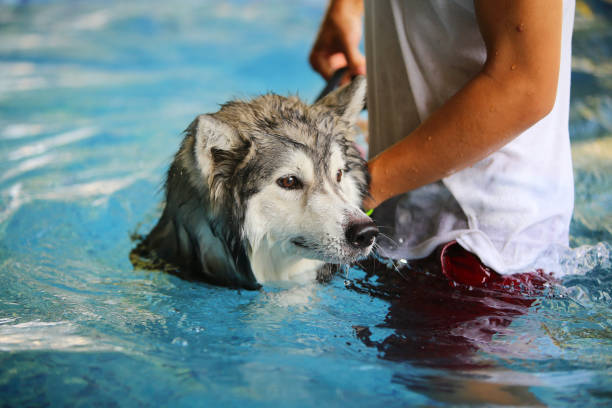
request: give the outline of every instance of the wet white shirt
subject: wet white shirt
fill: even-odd
[[[551,113],[498,151],[476,164],[435,183],[406,194],[385,207],[393,216],[387,220],[394,227],[397,246],[387,245],[383,253],[388,256],[412,259],[426,257],[440,244],[455,240],[463,247],[479,256],[486,265],[503,274],[528,271],[544,265],[541,255],[554,246],[568,247],[569,225],[573,208],[573,178],[568,127],[571,62],[571,40],[575,2],[565,0],[563,7],[563,24],[561,62],[556,103]],[[427,1],[383,0],[366,0],[366,52],[368,75],[370,158],[406,136],[473,77],[484,66],[486,49],[476,21],[473,2],[469,0],[435,0]]]

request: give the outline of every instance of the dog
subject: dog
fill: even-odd
[[[328,280],[340,264],[349,264],[370,254],[378,231],[374,223],[359,207],[368,190],[369,180],[366,164],[353,142],[356,120],[365,103],[365,77],[356,77],[351,83],[330,93],[312,105],[307,105],[298,98],[267,94],[248,101],[232,101],[223,105],[217,113],[199,115],[190,125],[168,171],[165,186],[165,207],[157,224],[134,250],[132,255],[158,259],[176,267],[175,273],[186,279],[201,280],[218,285],[256,290],[265,282]]]

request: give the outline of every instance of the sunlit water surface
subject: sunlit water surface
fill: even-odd
[[[269,91],[298,94],[311,101],[323,84],[307,67],[307,54],[324,7],[321,1],[180,1],[90,1],[5,1],[0,1],[0,406],[69,405],[252,406],[375,405],[393,406],[470,403],[523,405],[606,406],[612,402],[612,80],[612,5],[605,1],[578,2],[574,45],[571,130],[573,140],[577,198],[571,240],[574,250],[563,255],[566,275],[562,285],[529,300],[506,299],[475,291],[452,290],[434,277],[413,272],[407,280],[392,274],[368,277],[357,268],[325,285],[287,288],[268,286],[259,291],[236,291],[185,281],[163,273],[134,270],[128,258],[132,232],[146,232],[159,214],[161,179],[180,140],[180,133],[196,114],[215,110],[222,101]]]

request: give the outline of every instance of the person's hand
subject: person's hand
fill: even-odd
[[[365,75],[365,59],[359,48],[362,32],[363,0],[332,0],[329,6],[310,54],[309,61],[314,70],[323,76],[327,81],[337,69],[348,66],[349,70],[347,80],[351,77],[357,75]]]

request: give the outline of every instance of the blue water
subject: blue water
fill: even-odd
[[[111,1],[4,1],[0,1],[0,406],[243,406],[324,406],[493,405],[610,406],[612,398],[612,5],[605,1],[579,2],[574,40],[571,125],[577,196],[571,235],[572,251],[561,255],[567,275],[560,285],[522,303],[484,293],[448,289],[433,277],[413,272],[407,282],[392,274],[370,277],[357,268],[325,285],[292,288],[268,286],[259,291],[236,291],[181,280],[167,274],[134,269],[128,258],[132,233],[147,232],[159,214],[161,179],[185,127],[196,114],[215,110],[220,102],[263,92],[296,93],[311,101],[324,84],[307,66],[307,55],[324,8],[323,1]]]

